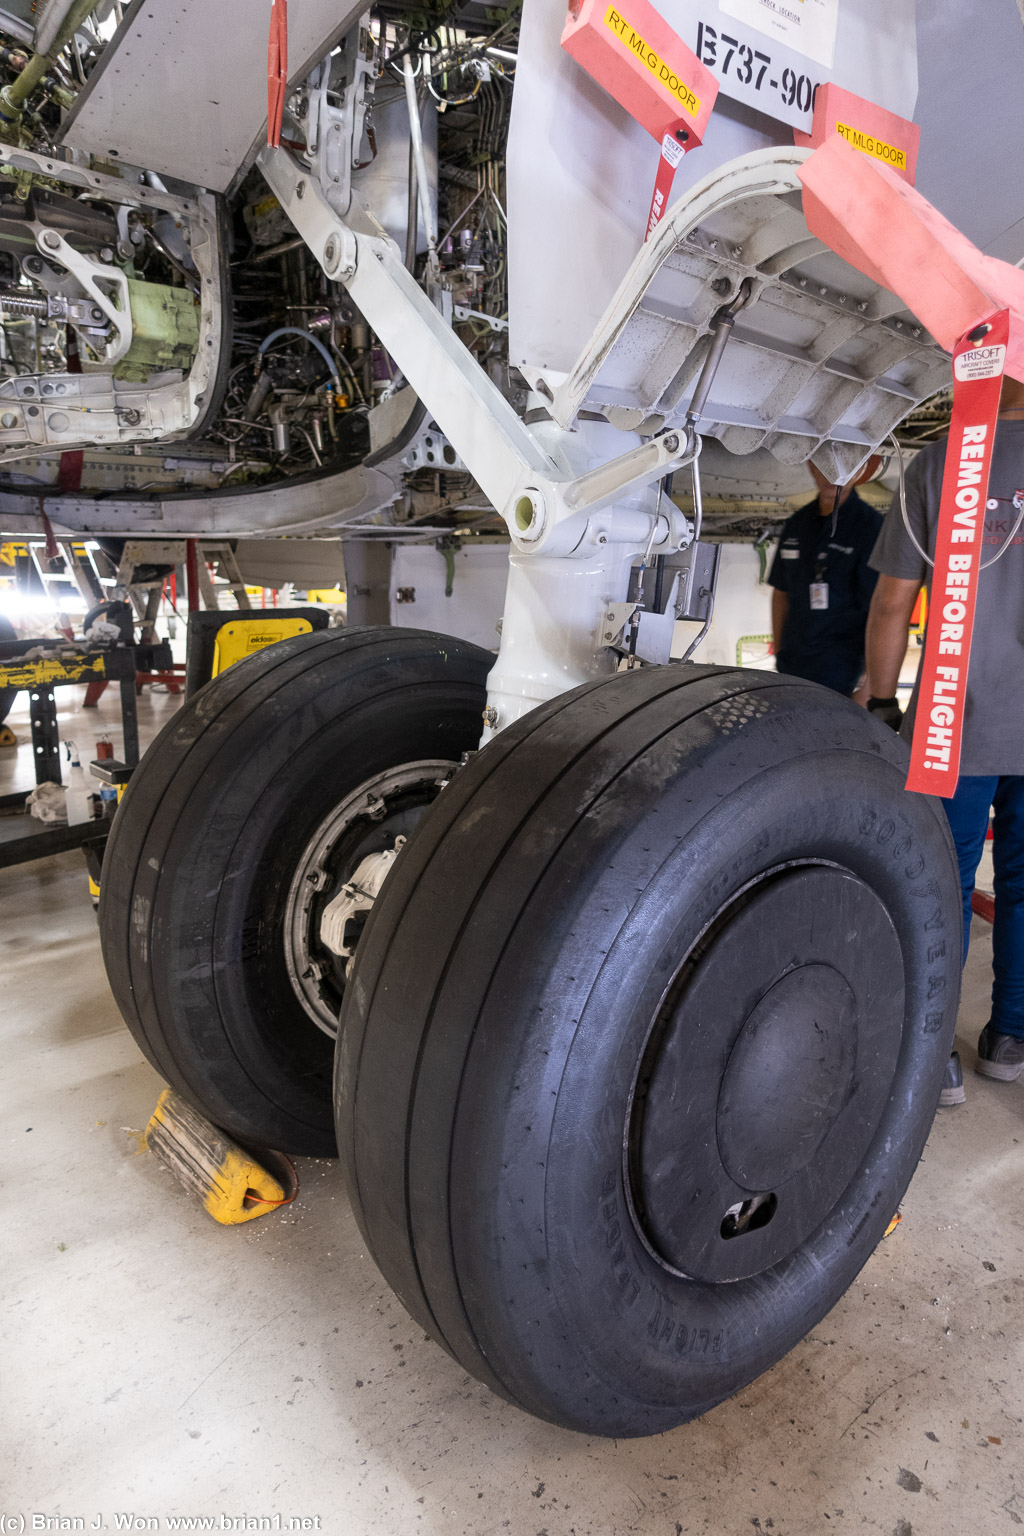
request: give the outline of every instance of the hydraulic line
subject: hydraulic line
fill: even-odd
[[[273,246],[266,248],[238,263],[238,265],[258,265],[266,263],[305,245],[303,237],[295,237],[283,241]]]
[[[686,421],[688,427],[694,427],[705,406],[726,346],[739,312],[749,305],[754,297],[754,289],[750,279],[744,279],[735,297],[716,314],[712,323],[712,333],[708,350],[687,412]]]
[[[299,327],[285,326],[272,331],[260,344],[257,355],[261,359],[272,343],[285,335],[293,335],[301,338],[315,347],[328,367],[335,386],[336,393],[344,394],[335,362],[322,342],[315,336]]]
[[[407,52],[403,60],[403,72],[410,129],[410,146],[415,168],[418,200],[428,246],[428,266],[433,273],[438,268],[437,237],[430,197],[419,107],[412,60]]]

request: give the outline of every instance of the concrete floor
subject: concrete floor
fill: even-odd
[[[671,1536],[755,1532],[794,1536],[860,1530],[892,1536],[996,1536],[1024,1523],[1024,1082],[996,1086],[973,1075],[975,1038],[987,1015],[990,932],[976,921],[958,1036],[969,1091],[966,1107],[940,1113],[895,1234],[877,1251],[848,1295],[805,1341],[760,1381],[698,1422],[655,1440],[611,1443],[557,1431],[507,1407],[474,1382],[412,1325],[365,1255],[333,1162],[300,1161],[301,1193],[294,1205],[238,1229],[215,1226],[139,1142],[162,1085],[119,1020],[105,982],[80,856],[69,854],[0,873],[2,1184],[5,1292],[0,1338],[0,1530],[33,1529],[33,1516],[76,1517],[113,1531],[134,1516],[169,1531],[168,1516],[263,1516],[302,1517],[333,1536],[413,1532],[527,1536]],[[168,714],[173,701],[156,696],[142,706],[147,735]],[[0,754],[0,776],[10,782],[11,754]],[[23,735],[24,709],[11,721]]]

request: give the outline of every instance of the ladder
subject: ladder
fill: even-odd
[[[156,620],[164,579],[138,582],[133,579],[138,568],[149,565],[168,565],[177,568],[187,566],[188,540],[158,540],[126,540],[116,577],[116,587],[123,590],[136,609],[138,619],[147,627]],[[216,577],[230,589],[240,610],[247,610],[252,607],[234,552],[228,540],[210,541],[196,541],[196,561],[199,595],[206,610],[218,610],[219,601],[211,566],[215,568]]]

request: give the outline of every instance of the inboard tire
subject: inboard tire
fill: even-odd
[[[959,997],[960,896],[950,839],[940,803],[905,793],[906,750],[896,736],[846,699],[815,685],[755,672],[675,666],[629,673],[574,691],[507,729],[481,752],[435,804],[371,916],[342,1014],[336,1073],[338,1139],[355,1211],[371,1254],[414,1318],[470,1372],[520,1407],[570,1429],[618,1437],[664,1431],[704,1411],[775,1363],[842,1296],[881,1237],[915,1169],[936,1108]]]
[[[334,1155],[331,1076],[336,1023],[349,962],[316,948],[323,907],[365,858],[408,836],[462,756],[478,744],[490,653],[448,637],[386,627],[318,632],[274,645],[226,671],[184,704],[146,753],[116,814],[104,862],[100,906],[101,941],[109,982],[126,1023],[153,1066],[212,1120],[242,1141],[298,1154]]]

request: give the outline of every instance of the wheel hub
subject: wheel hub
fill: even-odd
[[[349,794],[318,826],[298,860],[285,907],[283,930],[286,966],[294,991],[307,1014],[328,1036],[336,1037],[342,997],[359,933],[398,852],[458,766],[447,760],[420,760],[378,773]],[[373,880],[364,877],[372,869]]]
[[[404,836],[396,836],[393,849],[367,855],[359,864],[350,878],[322,911],[319,930],[320,943],[337,957],[347,960],[353,955],[356,940],[351,930],[359,914],[367,912],[371,909],[402,847],[407,840]]]
[[[720,1282],[738,1280],[776,1264],[800,1247],[825,1218],[861,1164],[887,1101],[900,1043],[904,1005],[902,958],[892,923],[878,898],[850,873],[826,866],[807,866],[774,873],[720,916],[678,973],[655,1021],[639,1073],[628,1126],[629,1183],[635,1221],[646,1245],[668,1269],[691,1278]]]

